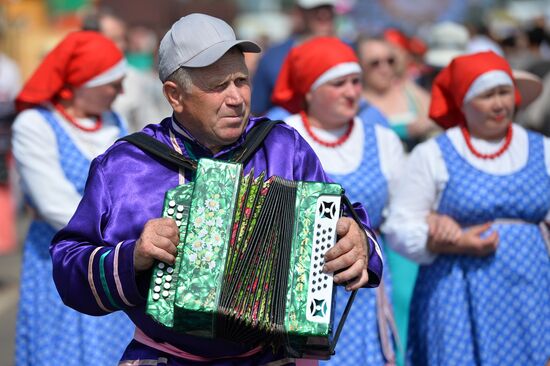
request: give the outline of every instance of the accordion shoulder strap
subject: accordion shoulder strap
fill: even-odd
[[[140,148],[144,151],[161,158],[178,166],[195,171],[197,167],[196,161],[188,158],[152,137],[142,132],[135,132],[135,133],[128,135],[117,140],[118,141],[126,141],[131,143]]]
[[[266,119],[255,125],[247,135],[243,144],[236,150],[232,160],[233,162],[242,163],[247,162],[252,155],[258,148],[260,146],[271,130],[276,124],[284,123],[283,121],[277,120],[272,120]]]
[[[121,138],[117,141],[126,141],[131,143],[145,151],[164,160],[189,170],[196,171],[197,167],[197,161],[186,157],[171,148],[165,144],[150,136],[141,132],[137,132]],[[247,135],[243,144],[235,150],[234,156],[231,162],[245,163],[257,149],[275,125],[283,121],[273,121],[266,119],[252,128]]]

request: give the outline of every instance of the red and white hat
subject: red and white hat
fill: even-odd
[[[461,109],[464,104],[483,92],[500,85],[515,85],[511,69],[507,61],[502,57],[491,51],[486,51],[457,57],[437,75],[432,86],[431,102],[428,116],[445,129],[458,125],[467,123]],[[520,104],[521,98],[517,88],[515,88],[515,96],[516,106]]]
[[[107,84],[124,76],[126,72],[126,62],[123,54],[112,41],[97,32],[89,31],[77,31],[69,34],[47,55],[31,77],[25,84],[16,99],[16,104],[19,111],[37,105],[59,98],[70,99],[72,95],[72,90],[79,87],[92,87]]]
[[[354,73],[360,73],[361,69],[356,55],[352,48],[337,38],[333,37],[317,37],[291,49],[284,62],[272,94],[272,102],[284,108],[292,113],[296,113],[304,108],[305,94],[330,80]]]

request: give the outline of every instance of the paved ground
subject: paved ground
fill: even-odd
[[[18,294],[18,284],[20,268],[20,253],[0,256],[0,356],[0,366],[12,366],[14,362],[15,326],[15,322],[17,310]]]
[[[0,366],[14,366],[15,329],[17,309],[19,294],[19,280],[21,264],[21,253],[22,244],[20,244],[18,249],[12,253],[5,255],[0,255]],[[19,238],[24,238],[28,229],[29,221],[28,215],[21,215],[17,220],[17,234]]]

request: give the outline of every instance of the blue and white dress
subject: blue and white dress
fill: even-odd
[[[49,245],[57,230],[42,218],[35,218],[31,223],[24,247],[21,280],[19,312],[17,318],[16,345],[16,365],[116,365],[133,334],[133,325],[123,312],[119,312],[102,317],[96,317],[82,314],[64,305],[55,287],[52,277],[52,264],[49,252]],[[79,194],[83,193],[91,160],[80,151],[54,114],[46,109],[38,109],[40,114],[54,132],[61,166],[67,180],[71,182]],[[125,129],[116,116],[115,119],[120,135],[125,134]],[[33,200],[29,198],[29,203],[33,207]]]
[[[488,233],[498,231],[500,241],[495,253],[485,257],[462,255],[439,255],[432,264],[421,266],[412,300],[409,333],[409,358],[412,365],[534,365],[544,366],[550,357],[550,260],[538,225],[550,211],[550,178],[546,164],[543,136],[527,131],[528,151],[527,163],[521,168],[507,175],[490,174],[473,166],[459,154],[446,133],[436,139],[448,173],[448,179],[436,211],[454,218],[463,228],[488,222],[494,222]]]
[[[351,202],[361,202],[367,210],[372,228],[378,229],[383,219],[382,213],[388,201],[389,192],[387,172],[383,172],[380,152],[380,148],[393,149],[399,153],[387,153],[398,161],[403,158],[403,150],[398,138],[390,129],[371,123],[364,123],[360,118],[356,118],[350,139],[340,147],[333,149],[324,147],[314,141],[304,128],[299,115],[294,115],[284,121],[297,129],[318,155],[325,170],[334,181],[341,184]],[[392,330],[388,323],[391,317],[391,306],[388,301],[389,273],[386,266],[384,273],[385,293],[383,287],[376,289],[359,289],[336,347],[336,354],[328,361],[321,361],[320,365],[385,365],[389,362],[395,362],[394,346]],[[336,296],[335,325],[342,316],[350,294],[343,286],[338,286]],[[340,161],[335,155],[341,149],[345,151],[353,145],[362,146],[362,150],[356,152],[350,161]],[[341,166],[352,165],[359,159],[361,160],[353,171],[345,173],[336,173]],[[320,134],[324,132],[316,129],[316,133]],[[386,166],[394,163],[385,161]],[[347,150],[347,154],[353,150]],[[400,170],[393,167],[395,171]]]

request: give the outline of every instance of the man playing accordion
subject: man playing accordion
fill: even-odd
[[[174,264],[180,232],[172,218],[160,218],[165,192],[194,179],[193,172],[162,160],[125,141],[119,141],[93,161],[82,201],[69,224],[56,235],[50,249],[53,261],[55,282],[65,304],[86,314],[103,315],[122,309],[136,325],[136,336],[122,356],[120,365],[234,365],[260,365],[284,359],[284,354],[269,347],[248,347],[218,339],[209,339],[175,332],[157,323],[144,312],[151,268],[156,261]],[[266,119],[250,117],[250,83],[243,52],[261,52],[254,42],[236,40],[233,30],[222,20],[201,14],[192,14],[179,19],[162,39],[159,51],[159,73],[166,97],[173,109],[173,115],[160,123],[148,125],[142,132],[192,160],[206,158],[230,161],[247,141],[245,137]],[[276,124],[243,164],[243,172],[265,172],[265,177],[278,176],[287,180],[327,182],[328,178],[314,152],[295,130],[285,124]],[[325,255],[324,273],[336,272],[333,282],[345,285],[348,290],[378,286],[382,273],[382,260],[376,240],[349,217],[341,217],[337,224],[338,242]],[[356,206],[356,212],[363,226],[368,229],[369,223],[364,207]]]

